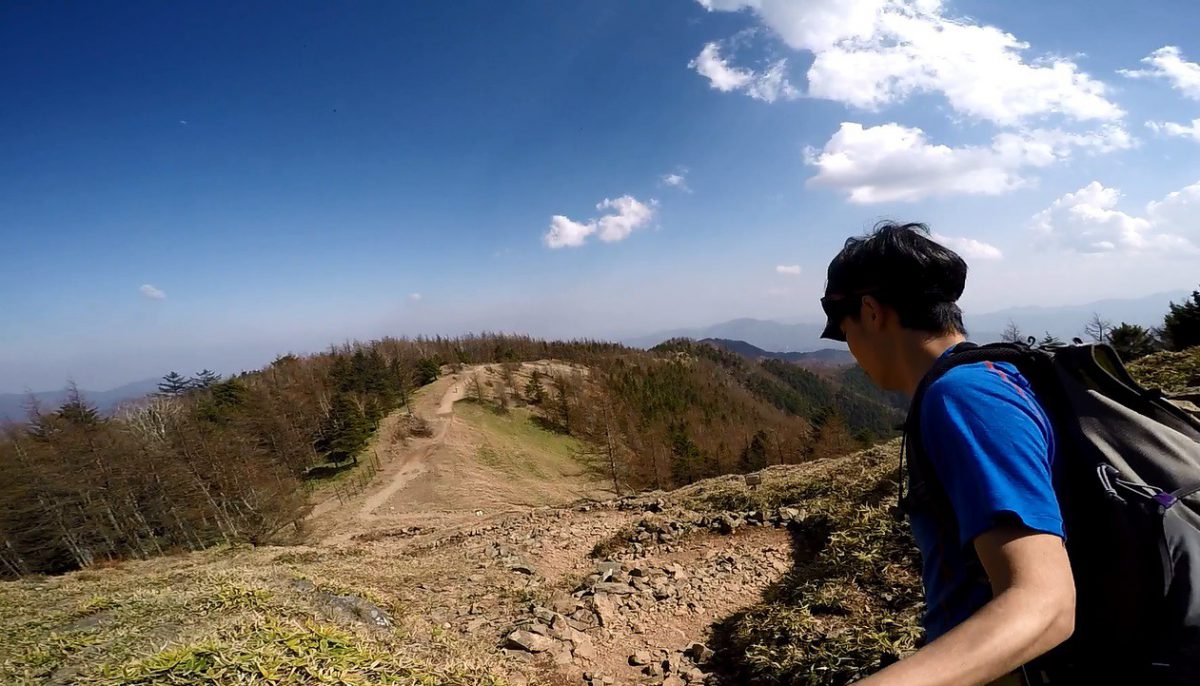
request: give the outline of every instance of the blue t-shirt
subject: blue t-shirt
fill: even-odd
[[[1052,425],[1025,378],[1010,364],[985,362],[955,367],[928,387],[920,409],[920,435],[926,452],[954,510],[957,522],[944,522],[933,513],[913,513],[909,520],[923,560],[922,574],[927,606],[923,623],[930,642],[968,618],[992,598],[991,585],[975,553],[973,540],[1001,523],[1017,523],[1035,531],[1064,536],[1061,512],[1054,488],[1056,451]]]

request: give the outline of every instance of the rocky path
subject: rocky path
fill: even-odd
[[[425,393],[421,399],[414,401],[413,413],[419,416],[435,415],[428,421],[434,434],[426,438],[411,438],[399,444],[394,437],[396,426],[405,410],[398,410],[382,422],[371,449],[380,450],[387,456],[387,462],[369,489],[346,504],[332,497],[317,505],[310,516],[310,520],[317,520],[317,528],[323,524],[333,530],[321,539],[321,545],[338,545],[346,543],[359,533],[370,528],[370,522],[376,511],[427,470],[430,464],[445,447],[454,423],[454,403],[465,397],[466,386],[464,374],[471,373],[472,367],[459,374],[453,374],[438,380],[432,389],[434,393]]]
[[[683,685],[714,682],[709,647],[714,624],[756,601],[791,568],[792,548],[787,525],[799,513],[705,515],[684,511],[652,513],[614,503],[532,511],[482,522],[475,530],[440,536],[414,531],[405,554],[418,555],[438,571],[436,580],[408,592],[404,601],[426,619],[425,631],[452,633],[485,652],[502,657],[502,670],[519,683]]]

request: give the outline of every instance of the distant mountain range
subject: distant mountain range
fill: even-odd
[[[826,348],[808,352],[771,352],[760,348],[744,341],[736,340],[711,338],[698,341],[719,347],[754,360],[777,359],[810,368],[817,367],[838,367],[857,363],[852,355],[846,350]]]
[[[1125,322],[1149,327],[1160,325],[1171,301],[1180,302],[1190,295],[1190,291],[1178,290],[1132,299],[1109,299],[1076,305],[1049,307],[1032,306],[1012,308],[983,314],[968,314],[964,320],[972,340],[983,342],[998,340],[1010,321],[1016,324],[1023,333],[1040,337],[1049,332],[1065,340],[1083,336],[1083,328],[1094,312],[1114,323]],[[827,349],[846,350],[844,345],[820,339],[823,323],[788,323],[772,320],[740,318],[707,326],[675,329],[624,339],[623,343],[632,347],[649,348],[671,338],[714,339],[745,342],[766,351],[805,352]]]
[[[674,329],[620,341],[632,347],[650,348],[666,340],[676,338],[689,338],[694,340],[713,339],[744,341],[765,350],[788,352],[805,352],[827,347],[834,347],[845,349],[843,345],[819,339],[824,324],[809,323],[787,324],[776,321],[747,318],[740,318],[704,327]]]
[[[0,393],[0,421],[7,420],[19,421],[26,417],[31,394],[45,411],[56,410],[66,399],[68,390],[64,389],[27,393]],[[139,398],[156,391],[160,380],[156,378],[133,382],[119,387],[103,391],[90,391],[81,389],[81,393],[86,400],[96,406],[101,413],[108,414],[117,408],[122,402]]]

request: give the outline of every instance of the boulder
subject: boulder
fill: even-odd
[[[510,633],[506,638],[505,647],[512,649],[521,650],[532,653],[541,653],[556,647],[556,642],[548,637],[540,635],[524,630],[517,630]]]
[[[618,611],[616,605],[607,594],[596,594],[592,599],[594,611],[600,625],[606,627],[612,627],[618,616]]]
[[[684,649],[683,653],[694,662],[700,664],[706,663],[713,656],[713,651],[702,643],[696,642],[692,642]]]

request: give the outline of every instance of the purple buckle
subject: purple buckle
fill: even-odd
[[[1152,499],[1161,506],[1164,510],[1169,509],[1178,502],[1178,498],[1170,493],[1165,492],[1161,492],[1154,495]]]

